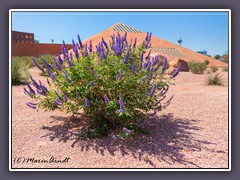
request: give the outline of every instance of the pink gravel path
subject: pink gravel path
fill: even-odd
[[[12,160],[19,157],[32,158],[44,160],[49,160],[52,156],[58,160],[62,160],[69,156],[70,160],[66,163],[13,163],[12,168],[125,168],[228,168],[228,74],[219,70],[223,77],[225,86],[217,87],[205,85],[205,80],[207,75],[195,75],[189,72],[181,72],[176,79],[175,86],[171,86],[168,94],[169,98],[174,93],[174,98],[166,110],[159,113],[157,118],[150,120],[142,125],[151,132],[149,135],[139,135],[137,140],[130,139],[122,143],[114,142],[110,136],[98,140],[82,141],[76,141],[72,139],[68,139],[65,132],[69,130],[68,128],[75,128],[85,122],[78,119],[70,119],[70,114],[65,114],[61,112],[45,112],[41,110],[38,112],[27,107],[25,104],[29,99],[23,92],[23,86],[13,86],[12,91]],[[39,71],[33,68],[31,73],[35,79],[44,79],[39,75]]]

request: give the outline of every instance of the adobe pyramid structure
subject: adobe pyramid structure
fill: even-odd
[[[225,67],[229,65],[228,64],[212,58],[181,46],[167,41],[159,38],[153,35],[152,34],[151,43],[151,55],[155,56],[156,55],[158,54],[162,56],[167,58],[170,66],[176,66],[179,62],[180,61],[186,64],[190,61],[204,62],[205,60],[209,60],[209,66]],[[138,45],[143,42],[143,41],[146,37],[147,33],[142,31],[123,24],[121,23],[116,23],[116,24],[97,34],[83,41],[83,43],[87,43],[89,45],[90,38],[92,41],[94,51],[95,45],[96,45],[104,38],[105,41],[108,42],[111,40],[111,35],[119,33],[123,36],[127,31],[127,41],[130,42],[132,38],[133,42],[136,36],[137,40],[137,45]]]

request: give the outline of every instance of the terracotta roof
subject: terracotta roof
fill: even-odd
[[[228,66],[228,64],[212,58],[191,50],[173,43],[167,41],[152,35],[151,42],[151,52],[154,54],[159,54],[165,57],[167,57],[168,61],[171,61],[177,58],[178,58],[187,62],[195,60],[195,61],[200,62],[204,62],[205,60],[209,60],[209,66],[214,66],[223,67]],[[127,33],[127,41],[130,42],[132,38],[133,42],[136,36],[137,40],[137,45],[138,45],[143,42],[145,38],[147,33],[142,31],[123,24],[121,23],[116,23],[116,24],[97,34],[89,38],[82,42],[89,44],[90,39],[92,40],[93,46],[94,51],[95,49],[95,45],[96,45],[100,42],[103,37],[106,42],[109,42],[111,39],[111,35],[115,34],[115,36],[118,32],[122,35],[124,35],[126,31]]]

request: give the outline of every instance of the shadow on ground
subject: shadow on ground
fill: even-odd
[[[101,138],[96,140],[89,140],[71,139],[68,132],[71,130],[76,130],[80,127],[86,126],[87,117],[83,116],[76,118],[52,116],[54,126],[43,126],[42,129],[50,131],[45,137],[48,136],[52,140],[57,139],[65,142],[69,141],[73,142],[71,147],[80,147],[81,151],[85,151],[94,150],[103,156],[105,156],[106,151],[115,157],[115,153],[120,151],[122,156],[131,155],[140,161],[144,161],[153,167],[157,167],[155,163],[150,159],[153,157],[161,162],[163,161],[169,164],[179,163],[183,165],[186,165],[197,168],[201,168],[193,162],[186,159],[184,153],[203,150],[204,145],[213,143],[206,141],[202,141],[194,138],[194,134],[202,130],[196,125],[199,120],[193,120],[174,118],[171,113],[163,116],[148,120],[141,124],[142,127],[150,133],[146,135],[139,134],[136,139],[129,138],[123,142],[115,142],[110,136]],[[207,149],[209,151],[213,152],[215,150]]]

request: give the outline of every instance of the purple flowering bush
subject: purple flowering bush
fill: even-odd
[[[88,127],[90,128],[85,132],[77,133],[79,136],[97,137],[114,132],[113,140],[117,140],[118,138],[123,139],[124,137],[115,133],[123,133],[125,138],[129,135],[135,135],[139,128],[137,123],[147,116],[153,117],[170,103],[171,97],[168,101],[164,100],[172,80],[179,72],[181,67],[171,76],[166,77],[165,73],[167,64],[167,59],[160,61],[159,56],[151,57],[151,51],[146,53],[148,48],[150,47],[151,33],[147,33],[146,39],[138,47],[136,46],[137,38],[132,42],[127,42],[127,32],[123,37],[119,34],[111,36],[111,40],[108,44],[102,37],[102,41],[94,45],[92,41],[88,44],[83,44],[78,35],[78,43],[72,42],[73,49],[73,53],[67,51],[64,40],[62,47],[62,56],[53,57],[52,65],[43,59],[44,67],[35,59],[33,60],[37,67],[49,76],[47,80],[48,85],[44,84],[40,81],[36,81],[31,76],[32,85],[26,82],[27,87],[24,88],[24,92],[34,100],[26,104],[32,108],[42,108],[46,110],[53,111],[58,109],[74,114],[81,110],[86,114],[91,116],[92,120]],[[94,46],[96,50],[92,50]]]

